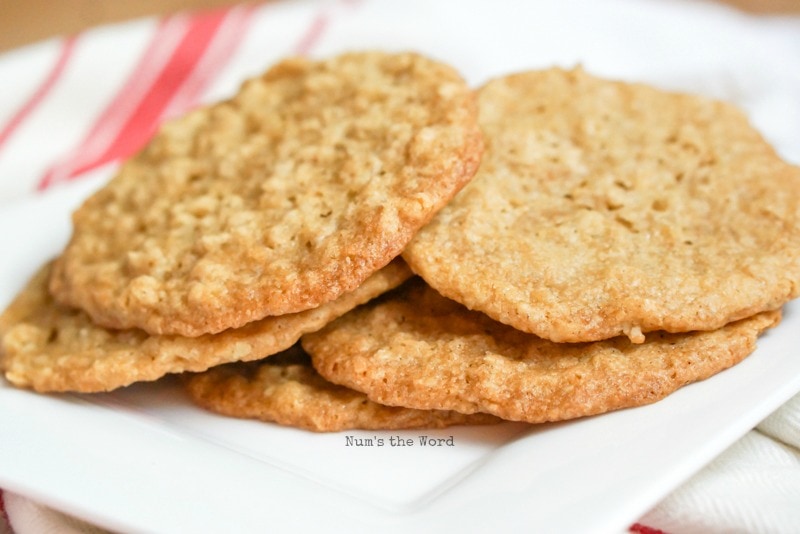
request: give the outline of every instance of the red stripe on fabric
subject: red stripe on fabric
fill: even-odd
[[[46,171],[37,185],[37,190],[43,190],[69,176],[73,169],[96,157],[108,146],[109,140],[114,137],[141,97],[157,74],[153,70],[161,68],[163,53],[162,47],[172,38],[174,33],[184,31],[184,27],[173,17],[167,17],[161,20],[147,47],[121,88],[93,124],[85,137],[67,157],[57,162]]]
[[[190,75],[198,60],[209,46],[224,19],[226,11],[213,11],[194,16],[188,30],[159,76],[135,111],[123,125],[118,134],[103,154],[96,159],[74,169],[69,174],[70,178],[109,162],[128,157],[143,147],[157,129],[160,118],[173,97]]]
[[[0,489],[0,521],[4,521],[7,526],[9,531],[11,530],[10,520],[7,513],[5,506],[4,497],[4,493],[2,489]]]
[[[51,69],[46,77],[30,97],[11,118],[0,132],[0,149],[11,136],[14,132],[44,99],[56,83],[65,69],[69,59],[74,51],[76,38],[70,37],[63,40],[59,54]]]
[[[636,534],[668,534],[660,529],[650,527],[639,523],[636,523],[630,527],[629,531]]]
[[[174,98],[165,112],[162,118],[167,119],[183,114],[189,109],[197,104],[215,77],[228,62],[247,33],[256,9],[256,5],[241,5],[231,9],[225,23],[219,30],[217,36],[209,50],[197,65],[194,71],[181,90]]]
[[[295,53],[299,55],[307,55],[319,39],[329,22],[329,15],[325,12],[321,12],[313,19],[310,25],[295,47]]]
[[[311,50],[317,43],[322,35],[329,25],[332,17],[331,13],[326,9],[322,9],[314,18],[309,26],[296,45],[294,51],[297,55],[308,55]],[[351,9],[362,6],[362,0],[339,0],[339,4]]]

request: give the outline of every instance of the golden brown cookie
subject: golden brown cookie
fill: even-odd
[[[780,311],[765,312],[712,331],[678,334],[655,332],[643,344],[634,344],[625,336],[598,342],[575,344],[555,343],[504,325],[443,297],[416,278],[399,289],[346,314],[323,329],[302,338],[303,347],[311,354],[314,367],[328,380],[365,393],[371,401],[414,408],[489,413],[505,419],[535,423],[569,419],[652,403],[691,382],[702,380],[739,362],[754,350],[757,335],[780,322]]]
[[[238,327],[266,316],[294,313],[315,307],[352,290],[402,251],[409,239],[475,174],[482,150],[482,139],[476,123],[475,96],[452,68],[415,54],[370,53],[347,54],[321,61],[289,58],[244,85],[231,100],[197,110],[166,125],[143,151],[124,164],[113,180],[76,210],[73,237],[55,267],[50,287],[58,302],[86,310],[96,323],[113,328],[139,327],[152,334],[200,335]]]
[[[798,295],[800,283],[800,169],[783,162],[740,112],[728,104],[688,95],[668,93],[647,86],[601,80],[581,70],[550,70],[517,74],[489,82],[479,92],[479,120],[485,136],[486,152],[474,180],[415,237],[403,255],[413,269],[442,294],[516,328],[558,342],[594,341],[625,334],[638,343],[644,340],[643,332],[709,330],[762,311],[775,309]]]
[[[422,410],[384,406],[368,400],[365,395],[324,380],[311,366],[307,356],[298,345],[292,349],[263,361],[222,365],[199,374],[187,376],[185,382],[190,398],[201,407],[227,416],[256,419],[321,432],[331,432],[349,429],[382,429],[441,428],[454,425],[499,423],[501,419],[485,414],[467,415],[452,411]]]
[[[50,264],[42,268],[0,317],[0,352],[6,378],[15,385],[42,391],[66,391],[89,392],[108,391],[134,382],[155,380],[166,374],[187,371],[201,371],[222,363],[260,359],[291,347],[303,333],[313,331],[358,305],[398,285],[411,275],[403,261],[396,260],[372,276],[354,291],[320,307],[299,313],[267,318],[216,334],[190,338],[171,335],[151,336],[139,329],[111,330],[94,325],[85,313],[56,304],[48,294],[46,282],[50,271]]]

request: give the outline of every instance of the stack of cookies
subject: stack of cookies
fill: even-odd
[[[474,93],[452,68],[418,54],[350,53],[322,61],[289,59],[243,85],[237,96],[166,124],[149,145],[73,215],[74,235],[60,257],[43,267],[0,318],[3,372],[12,384],[41,391],[97,392],[180,372],[191,399],[210,410],[324,432],[350,428],[389,429],[487,423],[510,420],[534,423],[568,419],[654,402],[682,386],[732,366],[754,351],[757,336],[780,321],[780,307],[800,294],[800,170],[782,161],[739,111],[723,103],[634,84],[597,79],[579,69],[526,72],[492,80]]]

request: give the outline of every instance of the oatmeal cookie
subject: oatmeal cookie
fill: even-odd
[[[146,148],[124,164],[114,178],[73,213],[73,237],[55,267],[50,286],[57,302],[85,310],[97,324],[111,328],[140,328],[151,334],[201,335],[239,327],[261,318],[309,310],[353,290],[402,251],[409,239],[475,174],[482,151],[473,93],[453,68],[416,54],[350,53],[320,61],[289,58],[248,82],[229,100],[196,110],[165,125]]]
[[[442,428],[448,426],[499,423],[501,419],[485,414],[463,414],[451,411],[431,410],[419,410],[381,405],[367,399],[365,395],[327,381],[314,371],[307,356],[299,346],[263,361],[222,365],[199,374],[186,376],[185,384],[190,398],[201,407],[227,416],[256,419],[319,432],[331,432],[349,429],[376,429]]]
[[[798,296],[800,269],[800,169],[785,163],[739,111],[729,104],[692,95],[669,93],[645,85],[602,80],[581,70],[555,69],[517,74],[490,81],[479,92],[479,119],[487,147],[477,176],[412,241],[403,255],[414,271],[444,295],[518,329],[558,342],[596,341],[624,334],[637,343],[645,340],[644,332],[711,330],[762,311],[771,310]]]
[[[417,279],[339,318],[321,330],[303,337],[301,342],[312,357],[313,366],[327,380],[365,393],[371,401],[414,408],[490,413],[504,419],[534,423],[571,419],[656,402],[686,384],[707,378],[741,361],[755,349],[757,335],[780,322],[780,311],[764,312],[711,331],[676,334],[653,332],[643,344],[634,344],[625,336],[589,343],[556,343],[509,327],[444,297]]]
[[[411,275],[407,266],[398,258],[373,275],[357,289],[315,309],[255,321],[237,329],[230,329],[217,334],[190,338],[173,335],[152,336],[139,329],[113,330],[95,325],[84,312],[54,303],[47,290],[47,280],[51,269],[50,264],[43,267],[22,291],[0,317],[0,353],[6,378],[15,385],[44,392],[61,391],[90,392],[108,391],[134,382],[155,380],[166,374],[187,371],[202,371],[221,363],[260,359],[291,347],[303,333],[312,332],[353,308],[400,284]]]

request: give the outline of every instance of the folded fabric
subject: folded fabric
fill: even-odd
[[[800,524],[800,395],[797,395],[770,416],[721,455],[642,518],[640,524],[654,526],[666,532],[693,534],[740,532],[757,533],[796,533]]]
[[[13,493],[5,492],[0,492],[0,496],[7,515],[7,522],[0,521],[0,534],[92,534],[101,534],[108,531],[95,526],[37,503],[31,500]]]

